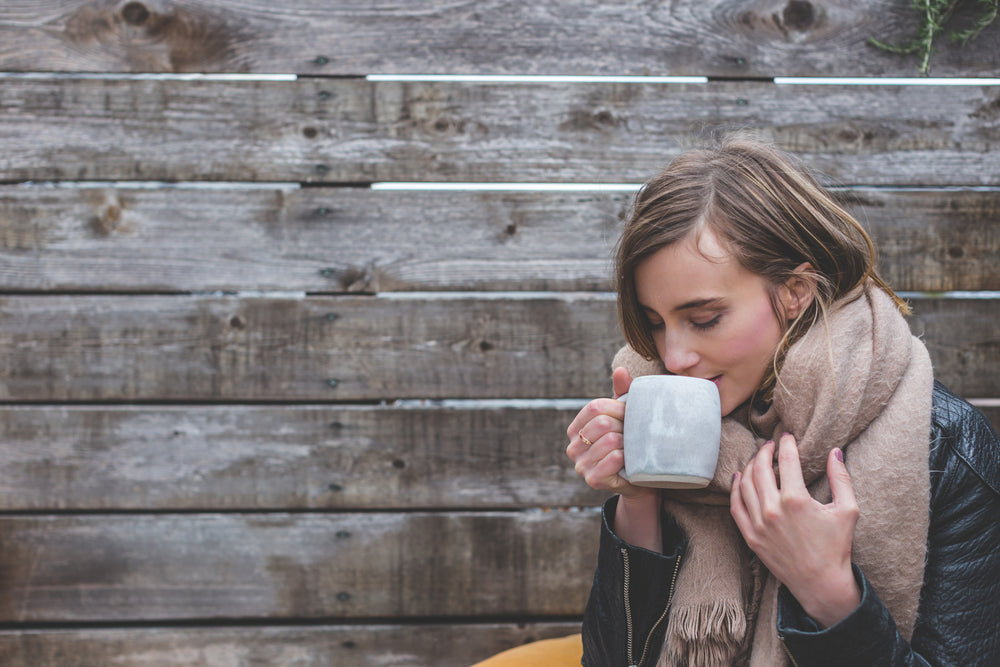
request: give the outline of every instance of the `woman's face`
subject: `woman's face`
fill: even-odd
[[[773,363],[773,355],[783,335],[782,327],[773,309],[766,280],[742,267],[720,243],[712,230],[705,229],[658,251],[640,264],[634,273],[638,300],[648,319],[659,355],[669,372],[679,375],[703,378],[715,382],[719,390],[723,415],[727,415],[750,398]],[[778,299],[784,302],[784,290],[780,290]]]

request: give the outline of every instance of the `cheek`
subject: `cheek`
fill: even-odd
[[[728,347],[734,359],[756,362],[753,365],[767,365],[781,337],[780,326],[769,300],[764,299],[753,310],[749,311],[745,322],[739,329],[740,333],[729,341]]]

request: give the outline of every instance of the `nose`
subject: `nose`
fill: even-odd
[[[700,360],[700,356],[683,336],[672,335],[664,333],[661,353],[661,357],[668,372],[679,375],[686,375],[688,371],[696,366]]]

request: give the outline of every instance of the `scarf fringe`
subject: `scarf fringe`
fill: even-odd
[[[717,667],[731,665],[735,656],[734,650],[742,645],[747,631],[747,621],[742,601],[727,599],[715,601],[711,604],[686,606],[672,612],[670,621],[672,632],[668,635],[667,650],[662,656],[657,666],[680,665],[695,667]],[[663,662],[668,653],[670,662]]]

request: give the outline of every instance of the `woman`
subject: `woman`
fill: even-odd
[[[683,154],[641,190],[617,248],[616,276],[620,319],[628,346],[614,359],[614,395],[624,394],[635,375],[664,372],[707,378],[718,384],[724,418],[719,466],[711,484],[702,491],[664,491],[631,485],[621,477],[623,404],[613,399],[592,400],[570,424],[568,454],[589,486],[617,494],[604,504],[599,562],[583,625],[583,664],[589,667],[617,665],[1000,665],[1000,441],[981,413],[934,382],[927,353],[905,324],[906,306],[875,273],[873,245],[864,230],[789,156],[753,140],[733,139],[714,150]]]

